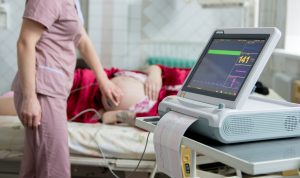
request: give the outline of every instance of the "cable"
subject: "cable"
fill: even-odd
[[[98,85],[98,83],[93,83],[79,88],[73,89],[70,93],[70,94],[84,89],[88,88],[92,86]]]
[[[88,109],[87,109],[83,111],[82,111],[68,121],[71,122],[78,118],[79,117],[83,114],[89,112],[95,112],[98,117],[99,118],[95,120],[100,120],[101,118],[101,117],[100,113],[96,110],[92,108]]]
[[[148,132],[148,133],[145,145],[143,152],[140,159],[139,160],[139,161],[136,167],[133,171],[133,172],[130,173],[127,178],[130,178],[135,172],[136,174],[137,169],[138,169],[141,162],[143,158],[146,151],[146,149],[147,147],[150,134],[150,132]]]
[[[120,178],[120,177],[116,175],[116,174],[112,169],[109,164],[108,160],[107,160],[105,155],[103,151],[97,141],[96,138],[97,135],[100,130],[100,127],[95,134],[93,138],[103,158],[106,162],[109,170],[115,178]],[[140,165],[141,161],[142,161],[147,147],[150,134],[150,132],[149,131],[146,140],[145,146],[140,159],[139,160],[137,165],[135,168],[126,178],[130,178],[133,174],[135,174]],[[96,110],[92,108],[90,108],[82,111],[68,121],[71,122],[78,118],[79,117],[83,114],[89,112],[95,112],[98,117],[97,121],[101,119],[101,114]],[[96,83],[92,83],[92,84],[82,87],[75,89],[70,92],[71,93],[77,92],[77,91],[85,89],[95,85],[99,85]]]
[[[109,171],[112,173],[115,178],[121,178],[117,176],[110,166],[103,151],[97,141],[96,138],[97,135],[100,130],[101,129],[98,129],[93,138],[98,147],[99,151],[100,151],[102,156],[106,162],[108,166]],[[150,133],[149,131],[146,139],[146,141],[145,146],[142,154],[137,165],[133,171],[134,172],[132,172],[125,178],[130,178],[135,172],[136,174],[137,169],[138,169],[143,158],[146,151],[146,149],[147,147],[150,134]]]
[[[121,177],[117,176],[110,166],[108,160],[107,160],[105,155],[103,151],[97,141],[96,138],[97,135],[100,130],[100,127],[95,134],[93,138],[101,154],[103,158],[107,164],[109,170],[115,178],[119,178]]]
[[[157,171],[157,163],[155,163],[155,165],[151,173],[149,178],[154,178]]]
[[[98,85],[98,83],[93,83],[82,87],[71,90],[70,93],[71,95],[73,93],[87,88]],[[116,107],[114,103],[109,99],[107,99],[107,103],[110,108]]]
[[[93,138],[103,158],[106,162],[109,170],[115,178],[121,178],[116,175],[116,174],[112,169],[110,166],[108,161],[103,151],[98,143],[96,139],[96,137],[101,128],[99,128],[96,132]],[[145,146],[140,159],[139,160],[137,166],[135,168],[126,178],[130,178],[135,172],[136,174],[137,169],[139,168],[140,164],[143,159],[147,147],[150,134],[150,132],[149,131],[146,140]],[[75,116],[69,120],[69,122],[73,121],[77,118],[83,114],[87,112],[95,112],[99,119],[101,118],[101,116],[99,112],[97,110],[93,109],[86,109]]]

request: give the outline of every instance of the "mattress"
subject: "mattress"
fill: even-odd
[[[76,155],[92,157],[103,157],[103,155],[108,158],[135,159],[139,159],[144,149],[148,133],[133,127],[131,127],[124,125],[116,125],[92,124],[72,123],[68,123],[69,145],[71,155]],[[0,159],[19,157],[22,155],[24,136],[24,128],[17,117],[11,116],[0,116]],[[147,160],[154,160],[155,158],[153,142],[153,135],[150,134],[146,151],[144,157]],[[102,154],[99,148],[99,146],[103,152]]]

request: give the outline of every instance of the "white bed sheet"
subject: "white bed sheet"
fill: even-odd
[[[95,138],[99,145],[104,152],[104,155],[109,158],[139,159],[146,143],[147,133],[139,129],[122,125],[85,124],[79,123],[68,123],[69,145],[71,155],[78,155],[92,157],[103,157],[95,141]],[[7,116],[0,116],[0,159],[18,157],[22,155],[24,137],[24,129],[17,117]],[[151,133],[150,135],[144,159],[151,160],[155,159],[153,143],[153,136]]]

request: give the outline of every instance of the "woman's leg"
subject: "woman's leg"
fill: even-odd
[[[0,115],[13,115],[13,116],[17,115],[16,110],[14,104],[14,100],[13,96],[8,96],[10,97],[0,97]]]
[[[25,139],[23,156],[21,166],[20,174],[20,178],[35,178],[35,166],[33,158],[34,158],[34,147],[31,146],[35,145],[31,142],[33,140],[31,139],[27,140],[27,135],[33,135],[33,133],[30,133],[31,129],[25,129]],[[18,113],[18,115],[21,108],[22,96],[22,95],[18,93],[15,93],[14,98],[15,107],[16,107]],[[20,116],[19,114],[19,118],[21,118]],[[33,129],[32,131],[33,132]]]
[[[25,135],[24,157],[22,161],[20,176],[22,178],[70,178],[70,167],[69,158],[68,137],[67,127],[66,106],[66,101],[63,99],[55,98],[43,95],[38,94],[38,98],[42,109],[42,117],[41,124],[37,129],[26,128]]]

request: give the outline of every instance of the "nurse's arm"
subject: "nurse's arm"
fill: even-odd
[[[97,54],[85,30],[86,29],[82,29],[82,34],[78,44],[78,48],[84,60],[93,71],[95,72],[97,79],[100,83],[108,79],[106,74],[104,71]]]
[[[42,34],[45,29],[43,25],[28,19],[24,19],[22,25],[20,35],[17,44],[18,68],[20,82],[20,86],[22,89],[22,94],[23,98],[21,106],[21,119],[24,125],[30,127],[38,125],[40,121],[41,109],[37,99],[36,90],[35,92],[36,85],[35,80],[36,66],[36,51],[35,47]]]
[[[35,70],[36,60],[36,44],[40,38],[45,28],[40,24],[31,20],[25,19],[24,18],[19,38],[17,44],[18,66],[20,80],[22,89],[22,93],[24,97],[28,96],[35,95],[35,76],[36,68]]]
[[[88,65],[93,70],[100,85],[100,89],[103,95],[110,100],[117,106],[120,102],[120,99],[122,95],[122,91],[108,79],[108,78],[99,59],[95,49],[94,48],[91,41],[88,36],[84,28],[82,28],[82,35],[78,43],[78,48],[84,60]]]

